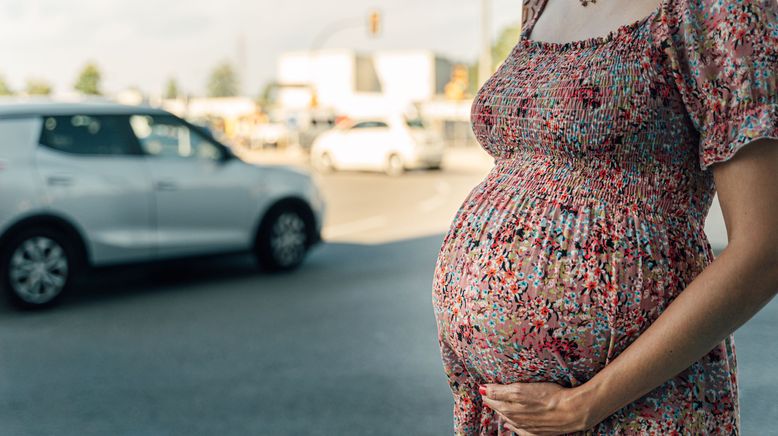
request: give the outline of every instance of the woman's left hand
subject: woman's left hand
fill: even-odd
[[[599,422],[592,422],[594,414],[592,402],[580,388],[568,388],[554,383],[538,382],[539,383],[486,384],[481,386],[480,391],[484,403],[500,415],[505,420],[505,427],[521,436],[559,435],[566,433],[586,430]]]

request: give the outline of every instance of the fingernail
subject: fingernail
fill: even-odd
[[[485,395],[486,393],[486,387],[483,385],[479,385],[479,392],[481,395]]]

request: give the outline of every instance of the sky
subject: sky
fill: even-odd
[[[42,79],[52,84],[56,93],[69,92],[80,70],[87,61],[94,61],[103,72],[103,91],[114,92],[135,86],[150,94],[162,93],[168,78],[175,77],[182,91],[196,95],[203,94],[209,73],[218,64],[226,60],[236,62],[241,38],[246,52],[246,73],[242,84],[245,95],[258,95],[263,85],[274,78],[279,55],[284,52],[308,49],[322,32],[336,22],[346,19],[366,22],[370,10],[377,9],[383,13],[383,32],[379,39],[368,38],[366,28],[348,28],[331,35],[324,42],[324,48],[349,48],[367,51],[420,48],[431,50],[454,61],[471,62],[477,59],[480,41],[480,0],[337,0],[333,1],[299,0],[0,0],[0,75],[16,90],[23,89],[27,79]],[[520,18],[521,0],[492,0],[492,34],[495,38],[502,27],[516,24]]]

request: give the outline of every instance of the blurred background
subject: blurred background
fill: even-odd
[[[38,294],[39,300],[16,298],[0,309],[0,435],[443,435],[452,433],[451,394],[442,371],[430,298],[436,253],[459,205],[494,163],[475,140],[470,125],[471,98],[518,41],[521,2],[502,0],[284,2],[106,0],[2,0],[0,6],[0,184],[0,206],[6,287]],[[778,347],[765,347],[778,325],[774,302],[736,333],[744,434],[777,434],[771,424],[778,415]],[[111,116],[127,117],[128,147],[84,149],[85,144],[112,132]],[[727,245],[726,229],[716,200],[705,226],[716,254]],[[29,215],[39,202],[73,219],[74,224]],[[132,149],[161,158],[159,167],[134,167]],[[37,159],[39,175],[23,179],[26,152]],[[10,150],[12,139],[41,136],[38,143]],[[180,209],[169,211],[153,209],[168,198]],[[227,232],[243,225],[246,232]]]

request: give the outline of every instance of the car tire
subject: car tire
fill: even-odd
[[[332,161],[330,154],[324,151],[316,160],[316,169],[323,173],[329,173],[335,171],[335,167]]]
[[[56,305],[71,288],[81,272],[82,259],[76,244],[70,238],[58,231],[43,227],[36,227],[23,230],[11,237],[0,254],[0,264],[2,279],[0,283],[9,302],[14,306],[21,309],[41,309]]]
[[[294,270],[301,265],[307,253],[308,249],[312,244],[311,238],[314,223],[309,212],[302,206],[294,203],[286,202],[272,207],[263,219],[257,234],[254,252],[261,269],[271,272]]]
[[[388,156],[385,163],[384,172],[388,175],[392,176],[396,176],[401,174],[405,171],[404,164],[401,157],[397,154],[392,153]]]

